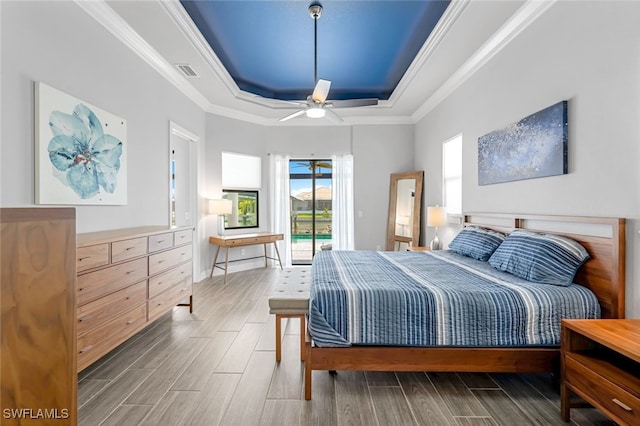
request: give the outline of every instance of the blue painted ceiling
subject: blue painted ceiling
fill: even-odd
[[[182,5],[238,86],[242,90],[268,98],[287,100],[302,100],[312,93],[314,85],[314,22],[307,12],[311,1],[229,1],[181,0]],[[332,81],[329,100],[370,98],[388,99],[449,4],[450,0],[366,1],[323,0],[323,14],[318,21],[318,78]]]

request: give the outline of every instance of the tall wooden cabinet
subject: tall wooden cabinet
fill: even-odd
[[[75,425],[77,421],[77,397],[75,301],[75,255],[76,249],[75,212],[74,208],[1,208],[0,213],[0,271],[1,326],[0,377],[1,386],[0,405],[0,424],[66,424]]]
[[[192,309],[192,228],[171,229],[166,227],[155,226],[123,229],[82,234],[77,236],[77,344],[77,370],[81,371],[150,323],[169,311],[176,305],[187,305]]]

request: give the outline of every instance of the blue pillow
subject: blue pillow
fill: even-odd
[[[511,233],[489,259],[489,264],[495,268],[512,274],[532,282],[565,286],[572,284],[575,275],[582,264],[589,258],[589,254],[584,247],[577,242],[561,236],[548,234],[541,234],[523,230],[516,230]]]
[[[505,235],[499,232],[488,229],[475,226],[467,226],[457,235],[449,245],[449,249],[455,253],[473,258],[478,260],[487,261],[505,239]]]

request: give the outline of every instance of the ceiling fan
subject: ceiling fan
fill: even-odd
[[[332,100],[327,100],[331,84],[331,81],[317,78],[317,24],[318,20],[322,14],[323,9],[321,3],[312,3],[308,9],[310,17],[314,20],[314,80],[316,84],[312,94],[308,96],[306,102],[291,102],[305,107],[278,120],[283,122],[302,115],[305,115],[310,118],[321,118],[326,117],[337,122],[343,122],[342,118],[331,109],[334,108],[339,108],[377,105],[379,100],[374,98],[362,99]]]

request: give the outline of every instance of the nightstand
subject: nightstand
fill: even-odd
[[[410,246],[407,248],[407,251],[414,251],[418,252],[425,251],[430,251],[430,247]]]
[[[562,320],[562,372],[561,395],[561,416],[564,421],[570,421],[570,397],[572,392],[576,394],[621,425],[640,425],[640,320],[624,319],[605,319],[601,320]]]

